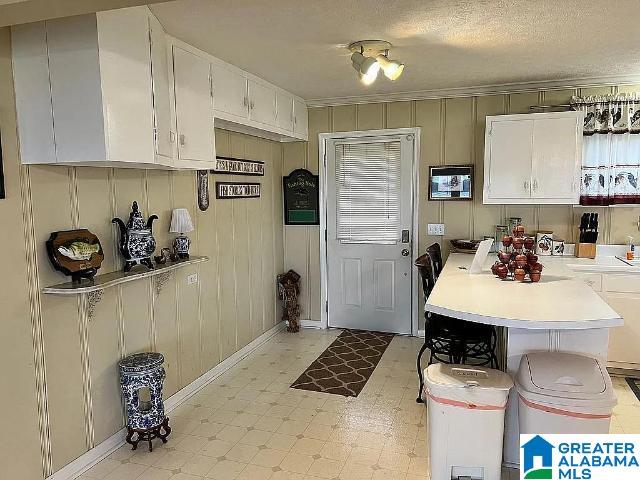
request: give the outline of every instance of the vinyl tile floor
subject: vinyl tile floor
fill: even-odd
[[[395,337],[360,395],[356,398],[292,389],[288,387],[339,334],[336,330],[303,330],[297,334],[279,333],[169,414],[172,431],[166,446],[156,440],[152,454],[142,442],[135,452],[126,444],[82,475],[82,480],[313,480],[328,479],[351,480],[428,480],[426,407],[415,402],[417,392],[415,359],[422,342],[418,338]],[[615,378],[614,383],[620,399],[612,424],[612,433],[640,433],[640,404],[622,378]],[[518,470],[504,469],[503,480],[514,480],[519,477]]]

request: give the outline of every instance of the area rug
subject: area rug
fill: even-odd
[[[627,377],[625,379],[627,383],[635,395],[638,399],[640,402],[640,379]]]
[[[355,330],[344,330],[337,338],[305,371],[291,386],[291,388],[335,394],[345,396],[357,397],[367,382],[395,334]]]

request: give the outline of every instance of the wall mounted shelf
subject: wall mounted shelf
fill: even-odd
[[[98,275],[91,282],[84,280],[80,283],[76,283],[68,282],[43,288],[42,291],[45,294],[70,295],[74,295],[99,291],[125,283],[140,279],[162,275],[185,266],[205,262],[210,259],[205,256],[192,256],[188,259],[174,262],[168,262],[163,265],[156,265],[154,270],[136,269],[127,273],[119,271]]]

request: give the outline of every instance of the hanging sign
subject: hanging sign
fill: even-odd
[[[286,225],[319,225],[319,177],[304,169],[296,169],[287,176],[283,177],[284,203],[284,208],[285,212],[284,219]]]
[[[245,183],[223,182],[216,182],[216,198],[219,199],[246,198],[253,198],[260,197],[261,191],[261,183]]]
[[[216,156],[215,167],[210,171],[213,173],[258,176],[264,176],[264,162],[258,161],[246,160],[229,157]]]

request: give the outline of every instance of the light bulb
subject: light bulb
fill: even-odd
[[[381,66],[374,58],[369,57],[365,59],[360,68],[361,76],[361,80],[364,85],[371,85],[376,79]]]
[[[381,66],[386,77],[393,81],[400,77],[403,72],[404,68],[404,64],[394,60],[390,60],[384,55],[378,55],[376,59]]]

